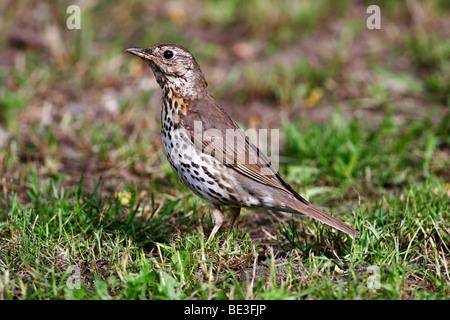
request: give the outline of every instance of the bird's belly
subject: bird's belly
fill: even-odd
[[[192,143],[184,129],[176,129],[169,133],[162,131],[162,140],[166,156],[172,168],[183,184],[191,190],[195,194],[213,204],[220,204],[243,207],[241,206],[251,207],[260,205],[259,200],[246,192],[241,186],[232,169],[226,166],[218,160],[210,155],[203,152]]]

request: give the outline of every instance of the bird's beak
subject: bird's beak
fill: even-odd
[[[148,52],[148,49],[142,48],[129,48],[125,50],[127,52],[135,55],[146,60],[153,60],[160,61],[160,59],[154,56]]]

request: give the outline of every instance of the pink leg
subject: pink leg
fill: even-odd
[[[223,222],[223,215],[218,205],[212,205],[212,217],[214,225],[213,229],[212,229],[211,233],[208,238],[207,242],[209,242],[214,237],[218,230],[221,226]]]
[[[222,248],[226,248],[227,244],[228,233],[232,230],[237,219],[239,217],[241,208],[239,207],[231,207],[230,210],[231,216],[232,214],[232,219],[229,226],[225,240],[222,246]]]
[[[237,207],[233,207],[229,209],[232,216],[232,219],[229,226],[228,231],[229,231],[233,228],[236,221],[240,214],[240,212],[241,208]]]

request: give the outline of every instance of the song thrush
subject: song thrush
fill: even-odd
[[[229,207],[232,217],[229,230],[233,227],[242,207],[257,208],[268,208],[281,211],[303,214],[318,220],[350,235],[357,237],[358,233],[353,227],[311,205],[285,182],[267,156],[251,143],[242,130],[218,104],[211,94],[206,90],[207,84],[205,77],[192,54],[180,45],[163,43],[154,45],[148,48],[130,48],[126,51],[143,59],[149,64],[162,91],[162,105],[161,122],[162,140],[167,158],[172,168],[185,186],[198,196],[208,201],[212,208],[212,215],[214,226],[208,239],[211,240],[223,223],[223,215],[220,206],[225,205]],[[224,142],[225,137],[232,137]]]

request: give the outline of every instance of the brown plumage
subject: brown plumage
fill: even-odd
[[[358,233],[354,228],[313,206],[303,198],[285,182],[267,156],[251,143],[239,127],[218,104],[210,93],[206,90],[207,82],[195,58],[184,47],[174,44],[156,44],[147,49],[139,48],[131,48],[126,51],[144,59],[149,63],[162,90],[162,139],[167,158],[179,178],[192,192],[208,201],[212,207],[214,227],[208,240],[212,238],[223,223],[223,215],[219,205],[227,205],[232,215],[231,229],[239,215],[241,207],[269,208],[281,211],[304,214],[357,238]]]

